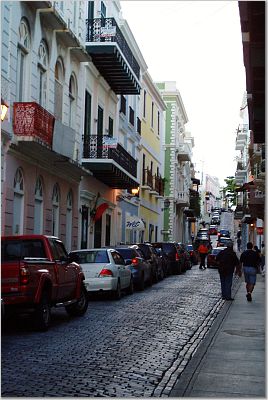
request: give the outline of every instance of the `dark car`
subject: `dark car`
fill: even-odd
[[[213,267],[218,267],[218,265],[216,261],[216,257],[220,252],[226,248],[227,247],[215,247],[217,248],[213,248],[210,254],[208,254],[207,259],[207,266],[208,268]]]
[[[162,268],[164,272],[164,277],[168,276],[169,275],[168,266],[169,262],[168,260],[168,256],[164,253],[162,249],[157,247],[154,247],[155,251],[156,251],[158,256],[161,260],[162,264]]]
[[[220,237],[219,239],[218,237],[217,246],[217,247],[221,247],[223,246],[225,247],[229,245],[229,244],[233,245],[233,240],[231,238],[227,237]]]
[[[178,252],[176,246],[174,242],[154,242],[156,243],[152,243],[152,246],[156,248],[161,248],[166,255],[167,255],[168,261],[168,274],[180,274],[182,271],[182,267]]]
[[[161,261],[152,245],[149,243],[138,243],[136,244],[143,254],[146,261],[149,262],[152,267],[153,277],[153,282],[157,283],[159,279],[163,279],[164,275],[164,272],[162,268],[162,261]]]
[[[225,229],[221,229],[218,233],[218,238],[222,237],[226,237],[230,238],[230,231]]]
[[[138,246],[132,245],[130,246],[121,246],[115,248],[121,255],[124,259],[126,264],[132,272],[133,282],[135,287],[139,290],[144,290],[145,285],[151,286],[153,281],[153,273],[151,264],[145,260],[143,255]]]
[[[211,225],[208,231],[208,234],[211,235],[217,235],[218,233],[218,231],[216,225]]]
[[[187,244],[186,247],[187,250],[190,255],[191,260],[192,264],[193,265],[199,264],[198,263],[198,255],[196,251],[195,252],[194,248],[192,244]]]
[[[182,260],[182,271],[184,272],[192,268],[191,258],[189,253],[186,248],[185,244],[181,243],[176,243],[178,254],[179,252],[179,256]]]

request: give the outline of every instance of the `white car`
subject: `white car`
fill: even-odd
[[[129,294],[133,294],[133,281],[131,271],[125,264],[123,257],[116,250],[112,249],[94,248],[96,249],[85,249],[73,251],[69,254],[71,260],[76,262],[81,265],[85,276],[85,285],[88,292],[111,292],[117,300],[121,298],[121,290],[126,290]]]

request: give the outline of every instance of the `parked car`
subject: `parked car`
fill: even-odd
[[[196,251],[194,250],[194,246],[191,244],[187,244],[186,247],[187,251],[189,252],[192,264],[193,265],[199,264],[198,263],[198,255]]]
[[[220,252],[226,248],[227,247],[221,246],[219,247],[213,248],[210,254],[208,254],[207,259],[207,266],[208,268],[213,267],[218,267],[218,265],[216,261],[216,257]]]
[[[211,224],[220,225],[220,217],[218,216],[214,216],[216,217],[212,217],[211,220]]]
[[[129,294],[133,294],[133,279],[131,271],[126,265],[124,259],[119,252],[114,249],[95,248],[93,249],[85,249],[73,251],[69,253],[70,259],[80,264],[83,270],[85,277],[85,285],[88,292],[111,292],[116,300],[121,298],[122,290],[126,290]]]
[[[162,263],[151,243],[138,243],[136,244],[143,254],[146,261],[150,263],[152,267],[153,275],[153,282],[155,283],[164,278],[164,272],[162,268]]]
[[[228,244],[232,244],[233,246],[233,240],[231,238],[227,237],[220,237],[219,239],[218,237],[217,246],[218,247],[222,247],[222,246],[226,247]]]
[[[4,311],[25,312],[33,311],[34,323],[37,330],[45,331],[49,328],[51,320],[51,308],[54,307],[64,306],[68,314],[72,316],[81,316],[87,311],[88,305],[88,298],[84,283],[85,277],[83,272],[81,266],[69,259],[68,254],[62,241],[56,237],[43,235],[16,235],[10,236],[2,237],[1,246],[1,294]]]
[[[221,229],[218,233],[218,238],[223,237],[229,237],[230,239],[230,231],[225,229]]]
[[[155,247],[154,247],[156,251],[159,258],[161,259],[163,271],[164,271],[164,277],[168,276],[169,275],[168,266],[169,264],[168,257],[161,248]]]
[[[117,247],[115,248],[121,255],[124,259],[127,266],[130,270],[132,274],[133,279],[134,287],[141,291],[144,290],[145,285],[151,286],[153,282],[153,274],[152,267],[150,263],[146,261],[143,254],[137,245],[132,245],[128,246],[124,245],[124,246]]]
[[[168,274],[180,274],[182,271],[182,263],[179,257],[179,255],[176,246],[174,242],[154,242],[156,243],[152,243],[152,246],[157,248],[161,248],[168,258]]]
[[[179,252],[179,256],[182,260],[182,272],[186,272],[188,270],[192,268],[191,258],[189,253],[186,248],[186,246],[182,243],[176,243],[178,254]]]

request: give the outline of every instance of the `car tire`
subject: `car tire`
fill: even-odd
[[[119,280],[118,279],[117,287],[114,293],[114,299],[116,300],[120,300],[122,296],[121,289],[121,285]]]
[[[35,326],[38,331],[47,331],[50,325],[51,321],[51,306],[49,298],[49,295],[47,291],[46,291],[42,293],[41,298],[39,303],[36,307],[34,315],[34,320]]]
[[[148,286],[152,286],[153,282],[153,274],[151,270],[150,276],[148,282]]]
[[[142,275],[139,283],[138,288],[139,291],[143,291],[145,287],[144,279],[144,275]]]
[[[134,292],[134,285],[132,277],[131,276],[130,283],[130,284],[128,288],[127,289],[127,293],[128,295],[132,295]]]
[[[80,316],[84,315],[87,310],[88,306],[88,294],[86,289],[84,285],[82,284],[81,290],[80,297],[77,302],[74,303],[65,307],[67,313],[71,316]]]

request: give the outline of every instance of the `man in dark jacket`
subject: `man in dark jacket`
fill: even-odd
[[[247,244],[247,250],[246,250],[241,254],[240,261],[243,265],[244,278],[245,278],[247,294],[246,296],[248,301],[252,301],[252,294],[256,281],[256,276],[260,262],[260,257],[257,252],[253,250],[253,245],[250,241]]]
[[[232,282],[233,278],[233,274],[236,267],[236,274],[241,276],[241,269],[240,265],[239,260],[236,254],[233,250],[233,246],[230,244],[228,244],[228,247],[220,252],[216,257],[216,261],[218,262],[218,269],[220,277],[221,285],[222,299],[227,300],[234,300],[231,296]]]

